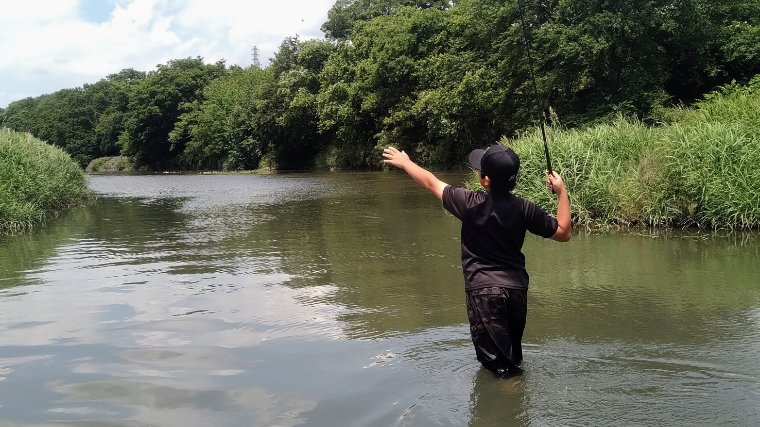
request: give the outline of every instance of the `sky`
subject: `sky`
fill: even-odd
[[[96,82],[110,74],[129,67],[141,71],[150,71],[172,59],[201,56],[208,64],[223,59],[230,65],[249,66],[252,62],[252,48],[258,46],[261,65],[266,65],[285,37],[298,35],[302,40],[325,37],[320,28],[336,0],[0,0],[0,108],[4,108],[12,101]]]

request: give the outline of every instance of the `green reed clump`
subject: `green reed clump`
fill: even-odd
[[[0,233],[26,231],[54,216],[66,209],[82,202],[89,196],[85,175],[81,168],[62,150],[47,144],[25,133],[19,133],[6,129],[0,129]]]
[[[86,170],[88,172],[126,172],[135,170],[135,166],[133,161],[131,158],[124,156],[116,156],[112,157],[102,157],[94,159],[87,165]]]
[[[760,77],[756,77],[747,87],[729,86],[709,96],[689,111],[672,111],[673,122],[657,127],[648,126],[638,121],[619,117],[611,123],[580,130],[566,130],[548,129],[553,166],[564,178],[570,191],[574,223],[587,226],[609,225],[688,226],[719,228],[760,228],[760,141]],[[536,130],[512,140],[502,140],[520,155],[522,165],[516,193],[536,201],[547,209],[554,210],[555,199],[546,189],[543,178],[546,169],[540,132]]]
[[[596,223],[615,223],[629,225],[640,221],[641,210],[650,202],[651,195],[642,188],[654,178],[650,157],[646,152],[653,130],[638,123],[619,118],[615,122],[582,130],[564,131],[551,130],[547,136],[551,142],[551,153],[554,167],[561,174],[571,192],[571,207],[575,223],[589,225]],[[508,144],[521,156],[521,172],[516,192],[548,208],[554,205],[554,196],[547,191],[543,178],[546,168],[540,132],[531,132]]]

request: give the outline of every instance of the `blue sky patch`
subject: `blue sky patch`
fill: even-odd
[[[108,21],[115,6],[115,0],[81,0],[79,7],[80,16],[87,21],[95,23],[102,23]]]

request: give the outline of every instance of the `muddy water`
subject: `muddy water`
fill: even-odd
[[[89,185],[100,195],[95,203],[66,215],[35,234],[0,238],[0,425],[246,425],[265,426],[716,425],[753,425],[760,422],[760,243],[754,235],[698,235],[694,233],[577,235],[566,245],[528,237],[525,249],[531,280],[528,323],[525,336],[525,375],[498,381],[476,363],[469,339],[459,263],[458,224],[435,200],[399,173],[339,173],[259,176],[193,175],[93,176]],[[463,176],[451,175],[444,178],[459,183]]]

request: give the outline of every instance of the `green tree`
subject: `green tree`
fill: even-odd
[[[254,66],[248,69],[232,68],[229,73],[211,82],[204,90],[203,100],[187,106],[188,111],[182,114],[170,137],[170,142],[175,143],[179,140],[188,139],[186,147],[180,158],[180,163],[183,168],[196,169],[256,169],[262,157],[270,151],[268,133],[260,120],[267,103],[264,93],[272,85],[273,75],[272,70],[264,70]]]
[[[603,1],[573,0],[539,3],[534,0],[521,0],[528,24],[534,35],[534,59],[539,81],[539,95],[545,105],[553,105],[568,125],[577,125],[611,114],[632,114],[646,118],[654,107],[669,103],[692,102],[717,86],[736,78],[746,82],[757,67],[756,55],[740,53],[733,56],[729,53],[735,45],[737,52],[753,52],[753,47],[746,51],[739,46],[753,46],[756,53],[758,49],[748,32],[738,30],[737,18],[747,23],[746,29],[757,23],[760,15],[760,1],[730,0],[717,3],[707,0],[607,0]],[[741,40],[733,46],[732,40]]]
[[[201,58],[172,60],[148,74],[128,69],[91,85],[13,102],[0,113],[3,125],[29,133],[67,150],[79,163],[120,150],[148,168],[252,168],[262,165],[284,169],[304,169],[316,165],[334,168],[380,168],[379,145],[394,144],[413,152],[426,165],[442,167],[458,165],[469,149],[495,142],[502,136],[514,137],[537,124],[538,111],[553,111],[552,119],[568,127],[583,126],[621,114],[657,120],[658,106],[693,102],[720,85],[736,80],[742,84],[760,72],[760,0],[457,0],[337,0],[323,27],[327,40],[300,41],[297,36],[284,39],[270,66],[261,70],[225,69],[224,63],[204,64]]]
[[[327,38],[344,40],[350,37],[357,22],[370,20],[379,16],[391,15],[397,12],[401,7],[408,6],[424,9],[432,8],[444,10],[453,6],[457,2],[452,0],[338,0],[328,12],[328,19],[321,27]]]
[[[113,156],[119,153],[118,137],[124,129],[124,118],[127,113],[129,104],[129,95],[135,85],[145,78],[146,73],[129,68],[108,76],[104,79],[86,88],[91,92],[96,111],[96,119],[94,131],[97,146],[102,156]]]
[[[183,110],[184,105],[201,99],[204,88],[210,81],[223,75],[226,70],[223,61],[212,64],[204,64],[202,57],[173,60],[159,66],[136,84],[130,93],[127,113],[124,122],[124,130],[119,137],[119,143],[123,154],[134,157],[136,165],[156,169],[172,168],[177,166],[177,158],[184,150],[187,139],[178,137],[170,142],[169,135]]]
[[[402,7],[395,14],[357,23],[351,36],[351,43],[340,43],[338,52],[330,58],[322,74],[324,91],[319,96],[320,125],[337,145],[336,162],[357,167],[378,167],[378,145],[394,144],[415,152],[418,159],[427,164],[443,167],[458,163],[468,149],[495,141],[506,127],[493,115],[498,104],[499,77],[486,67],[487,63],[479,52],[486,50],[488,44],[470,43],[461,33],[469,34],[469,28],[482,23],[459,4],[450,10]]]
[[[727,0],[713,6],[718,12],[711,15],[719,22],[721,30],[719,34],[719,40],[726,42],[719,44],[718,48],[726,62],[722,83],[727,82],[734,79],[742,83],[749,82],[755,75],[760,74],[760,0]]]
[[[317,109],[319,130],[330,142],[324,153],[326,166],[330,168],[352,168],[367,164],[367,157],[370,152],[367,148],[374,132],[375,122],[371,116],[361,109],[364,95],[355,81],[357,71],[354,46],[343,42],[339,42],[334,53],[328,58],[320,75],[321,89],[317,96]]]
[[[14,130],[22,132],[28,132],[38,138],[67,151],[75,161],[81,165],[85,165],[93,158],[99,154],[92,130],[94,126],[96,112],[89,92],[83,88],[62,90],[35,98],[29,98],[11,103],[8,107],[5,114],[5,125]]]
[[[55,93],[13,102],[7,109],[4,121],[6,126],[15,130],[28,132],[43,140],[66,150],[82,167],[94,158],[117,154],[116,138],[122,127],[120,118],[126,110],[128,93],[135,81],[139,80],[145,74],[132,70],[124,70],[94,84],[86,84],[80,88],[59,90]]]
[[[284,40],[272,61],[271,66],[275,80],[267,95],[267,104],[268,110],[261,121],[270,123],[271,138],[273,142],[272,157],[275,166],[280,169],[302,169],[312,167],[316,156],[323,148],[324,139],[319,128],[319,118],[317,110],[317,96],[321,89],[321,83],[318,77],[335,48],[332,44],[326,41],[313,40],[302,42],[296,36]]]
[[[19,132],[31,132],[37,120],[36,110],[39,103],[39,97],[37,98],[28,97],[23,99],[11,102],[4,111],[3,120],[3,126],[10,128]]]
[[[747,22],[735,22],[728,26],[727,30],[728,36],[727,42],[722,48],[724,54],[728,62],[729,74],[736,77],[741,81],[746,81],[754,75],[760,74],[760,24],[754,24]]]

